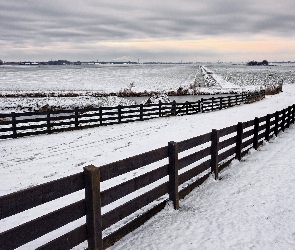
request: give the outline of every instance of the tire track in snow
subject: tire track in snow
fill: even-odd
[[[87,132],[82,135],[77,135],[77,137],[68,143],[49,144],[46,148],[41,145],[33,150],[25,143],[19,146],[16,153],[12,146],[10,150],[6,148],[3,153],[2,151],[3,158],[10,159],[5,161],[1,160],[0,165],[5,166],[7,164],[16,166],[24,163],[25,162],[30,162],[47,159],[52,157],[56,157],[62,155],[70,155],[77,152],[81,154],[85,151],[89,152],[93,149],[97,150],[98,148],[107,144],[115,143],[112,150],[114,152],[121,148],[127,147],[132,144],[125,141],[133,137],[142,136],[140,137],[148,136],[152,132],[154,132],[164,127],[157,124],[149,124],[149,126],[143,129],[137,130],[122,134],[121,133],[120,127],[113,127],[108,129],[107,134],[115,133],[119,135],[113,136],[109,135],[102,139],[96,139],[102,132],[96,129],[91,132],[84,131]],[[125,142],[123,146],[116,143],[119,141]],[[19,157],[22,155],[26,155],[26,158]],[[167,122],[164,126],[170,123],[167,119]],[[34,141],[34,138],[31,140]],[[6,155],[10,155],[10,157]]]

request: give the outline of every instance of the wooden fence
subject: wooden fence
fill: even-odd
[[[28,112],[22,113],[0,114],[0,139],[14,138],[31,135],[58,132],[70,130],[94,127],[145,120],[165,116],[187,115],[223,109],[244,103],[249,103],[264,98],[265,91],[222,97],[205,99],[195,102],[176,103],[175,101],[171,103],[165,103],[142,105],[121,106],[113,107],[105,107],[86,109],[63,110],[43,112]]]
[[[84,172],[0,197],[0,219],[12,216],[21,212],[83,189],[85,189],[85,198],[81,200],[16,227],[0,233],[0,249],[12,249],[16,248],[82,217],[86,216],[85,223],[69,232],[47,243],[38,249],[70,249],[87,240],[89,249],[104,249],[113,244],[127,234],[137,228],[154,215],[163,209],[168,200],[173,201],[174,208],[178,210],[179,200],[183,198],[196,187],[201,184],[213,173],[217,180],[219,171],[226,167],[235,159],[239,160],[252,148],[257,149],[263,142],[268,140],[287,128],[294,122],[294,116],[295,104],[285,109],[265,116],[218,130],[213,129],[212,132],[179,142],[169,142],[167,146],[99,167],[89,166],[84,168]],[[130,178],[105,190],[100,190],[101,182],[105,183],[128,173],[133,176],[132,171],[136,171],[139,176]],[[111,204],[116,204],[111,210],[101,211]]]

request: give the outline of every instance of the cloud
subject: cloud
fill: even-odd
[[[295,4],[294,0],[287,0],[280,2],[274,0],[264,1],[218,0],[206,1],[184,0],[158,1],[152,0],[148,1],[138,0],[121,1],[107,0],[73,0],[69,2],[56,0],[48,1],[40,0],[36,1],[28,0],[24,1],[16,0],[0,0],[0,19],[1,23],[0,30],[0,55],[14,59],[16,55],[27,60],[30,53],[37,57],[59,56],[84,57],[75,59],[92,59],[91,54],[95,53],[99,56],[104,56],[109,60],[127,55],[133,60],[137,60],[136,52],[143,54],[156,56],[160,59],[159,53],[155,54],[157,44],[165,42],[168,49],[162,49],[161,55],[164,60],[170,56],[174,58],[184,49],[174,41],[204,41],[208,39],[218,42],[225,37],[232,41],[255,40],[259,36],[266,36],[271,39],[291,40],[294,36],[295,18],[293,11]],[[145,44],[144,49],[141,42],[147,40],[151,41]],[[137,46],[133,49],[127,45],[132,43]],[[201,52],[192,47],[191,53]],[[185,57],[189,48],[185,48]],[[108,50],[101,52],[101,47]],[[134,54],[135,59],[131,58]]]
[[[126,62],[130,61],[130,56],[121,56],[123,57],[116,58],[111,60],[111,61],[118,62]]]

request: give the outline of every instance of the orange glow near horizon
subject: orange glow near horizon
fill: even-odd
[[[269,37],[255,37],[251,40],[249,39],[247,40],[223,38],[210,39],[188,40],[157,40],[151,39],[137,40],[125,42],[110,41],[110,42],[99,43],[96,45],[107,47],[122,47],[134,49],[151,50],[170,50],[197,51],[204,50],[208,51],[208,50],[221,53],[266,53],[272,53],[284,50],[294,50],[295,41],[290,40],[286,40],[277,38]]]

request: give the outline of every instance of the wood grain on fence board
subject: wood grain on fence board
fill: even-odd
[[[219,136],[222,137],[232,133],[235,133],[237,130],[237,125],[233,125],[228,127],[227,127],[219,130]]]
[[[253,146],[253,142],[254,138],[252,137],[246,140],[243,140],[242,145],[242,149],[243,147],[242,151],[244,148],[246,148],[251,145]]]
[[[254,120],[254,130],[253,143],[253,147],[256,151],[258,148],[258,142],[259,126],[259,119],[257,116]]]
[[[104,181],[115,177],[124,174],[128,172],[139,168],[157,161],[159,161],[168,157],[168,146],[157,149],[141,154],[112,163],[100,167],[101,175],[101,181]]]
[[[241,122],[239,122],[237,126],[236,144],[236,159],[241,160],[242,147],[243,135],[243,123]]]
[[[245,139],[250,137],[253,138],[254,136],[254,128],[251,128],[253,129],[243,132],[242,138]]]
[[[56,199],[61,197],[83,189],[85,187],[84,184],[83,173],[79,173],[73,175],[56,180],[20,191],[0,197],[0,219],[13,215],[34,207]]]
[[[115,231],[111,233],[104,238],[103,239],[103,245],[104,249],[108,248],[109,247],[122,238],[142,225],[148,220],[162,210],[163,210],[166,205],[167,200],[165,200],[160,203],[156,205],[152,208],[151,209],[135,218],[134,220],[130,221],[126,224]]]
[[[199,164],[198,166],[193,167],[193,168],[188,170],[185,172],[180,174],[179,177],[179,185],[180,185],[193,178],[197,176],[206,170],[207,170],[211,167],[210,162],[210,160],[208,160],[204,162]]]
[[[211,139],[211,132],[195,137],[179,142],[178,143],[179,148],[179,152],[183,152],[184,151],[203,144],[209,142]]]
[[[233,136],[227,139],[220,142],[219,141],[218,149],[220,150],[227,147],[231,145],[235,145],[237,140],[237,136],[235,136],[237,135]]]
[[[11,127],[7,128],[9,127],[5,128],[0,128],[0,132],[12,132],[12,131]],[[5,136],[4,134],[3,136]],[[12,135],[12,134],[11,133],[11,135]]]
[[[223,152],[218,155],[218,158],[220,162],[224,160],[229,157],[235,157],[236,153],[236,147],[234,147],[236,146],[232,147]]]
[[[48,233],[67,224],[80,218],[85,216],[85,200],[82,200],[69,205],[52,212],[33,220],[11,229],[4,232],[0,234],[0,245],[5,247],[5,249],[9,249],[16,248]]]
[[[179,169],[181,169],[197,161],[201,160],[201,159],[211,155],[211,148],[210,146],[184,157],[180,159],[179,160]]]
[[[260,140],[265,138],[265,131],[261,133],[260,133],[257,138],[259,142],[260,141],[262,141]]]
[[[109,204],[131,193],[152,183],[166,176],[168,176],[168,165],[166,165],[151,171],[147,173],[136,177],[123,183],[117,185],[101,192],[101,202],[102,206],[108,205]]]
[[[218,151],[219,135],[219,131],[215,129],[213,129],[211,133],[211,172],[214,173],[215,179],[216,181],[218,178],[218,161],[219,163],[218,156]]]
[[[91,165],[84,167],[85,194],[85,198],[86,206],[85,205],[86,215],[87,234],[88,248],[91,250],[103,250],[102,231],[102,218],[101,214],[100,183],[100,168]]]
[[[62,249],[71,249],[83,242],[87,240],[87,233],[86,224],[83,225],[57,238],[47,243],[40,247],[36,248],[36,250],[43,250]]]
[[[168,156],[169,162],[168,166],[169,178],[169,200],[173,201],[174,209],[178,209],[179,208],[179,204],[178,179],[178,172],[179,168],[178,153],[179,153],[178,144],[172,141],[168,143],[168,152],[169,158]]]
[[[143,207],[156,200],[164,195],[168,193],[169,187],[168,188],[168,183],[163,183],[157,187],[123,204],[108,212],[102,216],[102,226],[103,230],[118,222],[119,221],[135,212]]]

